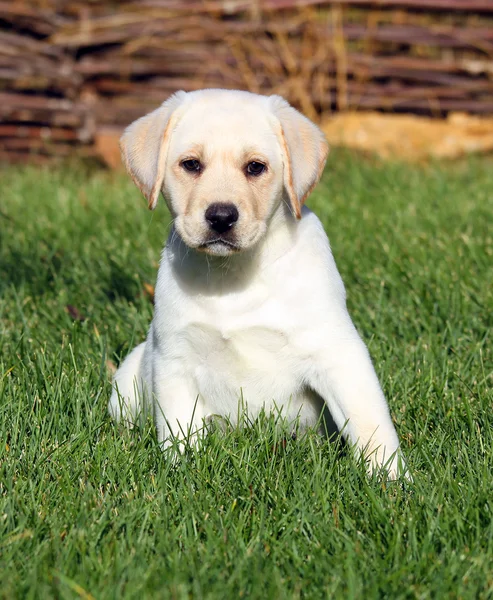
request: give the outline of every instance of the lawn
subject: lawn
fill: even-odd
[[[151,422],[143,430],[127,431],[113,426],[105,411],[110,392],[108,364],[117,364],[137,342],[143,340],[153,312],[148,289],[154,282],[161,248],[171,219],[163,205],[151,214],[128,177],[78,166],[45,169],[30,167],[1,169],[0,245],[0,598],[315,598],[492,598],[493,590],[493,160],[487,159],[414,167],[333,152],[323,180],[308,202],[325,224],[347,291],[350,311],[371,352],[414,477],[412,485],[369,480],[359,465],[313,433],[293,441],[271,418],[260,419],[249,428],[212,432],[198,452],[189,450],[176,465],[167,462],[160,453]]]

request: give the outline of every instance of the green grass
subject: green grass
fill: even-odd
[[[324,222],[347,289],[351,314],[369,346],[415,479],[405,487],[367,479],[361,467],[313,434],[293,442],[269,419],[260,419],[250,428],[210,434],[199,453],[190,449],[175,466],[163,460],[151,425],[131,432],[114,427],[105,412],[110,389],[105,361],[117,361],[144,337],[153,311],[143,283],[153,284],[170,217],[162,205],[152,215],[127,177],[79,168],[57,169],[14,168],[1,170],[0,245],[0,598],[8,598],[392,598],[493,598],[493,362],[491,337],[493,318],[493,162],[479,160],[421,168],[375,161],[334,152],[323,181],[309,202]]]

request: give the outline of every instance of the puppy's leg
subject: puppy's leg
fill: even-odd
[[[203,406],[193,381],[183,373],[178,373],[176,368],[155,363],[154,378],[154,409],[158,440],[163,449],[171,447],[173,439],[186,440],[193,444],[197,442],[197,433],[203,424],[204,413]],[[184,447],[181,443],[179,448],[182,452]]]
[[[113,391],[108,406],[110,414],[116,422],[122,421],[128,425],[135,425],[144,415],[146,404],[147,386],[144,380],[146,375],[143,371],[143,360],[145,352],[146,344],[145,342],[135,348],[127,357],[117,370],[113,382]]]
[[[372,469],[385,466],[390,477],[394,479],[405,474],[406,469],[399,451],[399,441],[389,413],[388,407],[372,364],[367,348],[354,330],[350,339],[345,339],[338,344],[336,349],[322,351],[310,369],[307,383],[324,399],[339,430],[343,430],[343,435],[369,458]]]

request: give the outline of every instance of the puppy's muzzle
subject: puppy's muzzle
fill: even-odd
[[[239,216],[238,210],[234,204],[230,203],[214,203],[209,206],[205,212],[205,218],[208,223],[210,228],[215,232],[221,235],[229,232],[238,220]]]

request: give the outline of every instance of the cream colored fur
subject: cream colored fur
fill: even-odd
[[[153,209],[162,191],[175,221],[162,255],[155,293],[155,313],[146,341],[133,350],[117,371],[108,410],[116,420],[134,423],[145,409],[153,412],[160,443],[167,448],[171,438],[195,433],[211,414],[236,418],[241,396],[250,415],[276,408],[288,419],[309,427],[316,424],[324,407],[346,439],[368,457],[370,466],[385,466],[392,478],[400,474],[399,442],[370,357],[347,312],[344,288],[320,220],[302,204],[322,174],[328,150],[327,142],[318,128],[278,96],[266,97],[239,91],[206,90],[189,93],[178,92],[154,112],[133,123],[122,136],[122,155],[130,174]],[[214,203],[235,204],[239,217],[233,228],[234,246],[213,240],[205,212]],[[265,164],[266,170],[254,178],[247,173],[252,162]],[[183,164],[192,159],[202,166],[200,172],[190,173]]]

